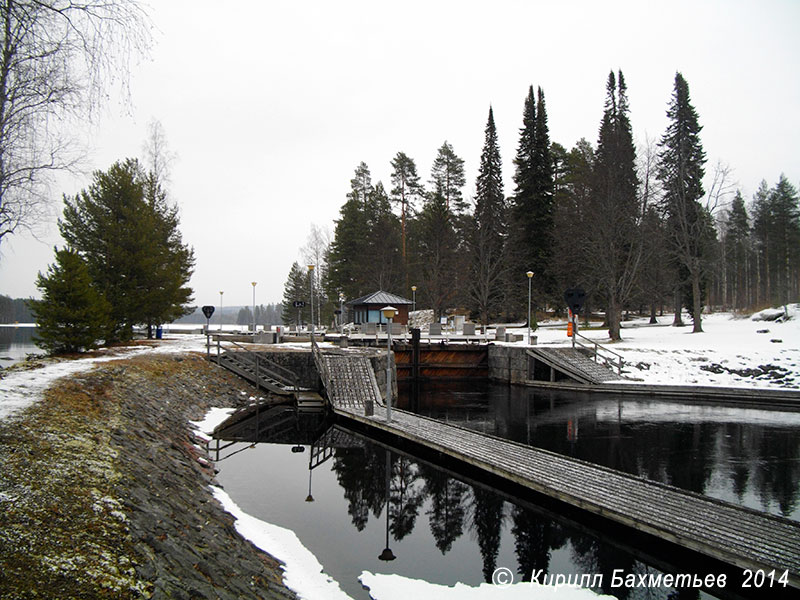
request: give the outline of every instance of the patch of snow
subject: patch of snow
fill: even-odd
[[[343,592],[336,581],[322,571],[322,566],[313,554],[304,547],[293,531],[262,521],[243,512],[233,501],[228,494],[218,487],[211,486],[213,495],[235,519],[235,528],[243,537],[284,563],[284,584],[305,600],[352,600],[350,596]]]
[[[207,413],[203,420],[190,422],[190,423],[197,431],[197,436],[209,441],[215,428],[223,422],[234,412],[234,408],[211,408]]]
[[[509,585],[498,585],[484,583],[477,587],[471,587],[460,583],[451,587],[396,575],[376,574],[364,570],[359,579],[374,600],[406,600],[410,598],[434,598],[440,600],[595,600],[614,597],[606,595],[599,595],[591,590],[579,587],[555,586],[546,586],[535,583],[525,582],[513,583]]]

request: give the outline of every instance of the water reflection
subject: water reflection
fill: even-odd
[[[402,390],[399,407],[414,408],[421,414],[487,433],[556,452],[699,493],[790,518],[800,521],[800,413],[748,409],[613,396],[540,391],[528,388],[491,385],[424,386],[413,400],[408,387]]]
[[[624,569],[626,573],[659,572],[646,559],[654,550],[639,554],[628,538],[592,528],[592,517],[581,523],[520,498],[516,498],[446,472],[429,463],[371,441],[313,416],[284,409],[271,415],[284,424],[281,428],[249,425],[251,432],[260,431],[255,451],[240,452],[238,446],[252,447],[242,436],[236,446],[220,445],[219,478],[236,502],[253,515],[294,530],[306,546],[314,552],[325,568],[353,598],[367,598],[356,578],[364,570],[396,573],[450,586],[458,582],[474,585],[491,579],[496,567],[514,568],[520,580],[530,580],[534,572],[556,575],[601,574],[603,583],[595,590],[624,598],[700,598],[696,590],[687,596],[670,589],[640,590],[610,587],[613,569]],[[285,495],[307,476],[310,496],[313,483],[315,502],[308,505]],[[300,440],[308,444],[309,424],[316,424],[318,437],[309,443],[307,459],[289,451]],[[672,564],[674,569],[686,569],[678,557],[667,555],[654,565]],[[300,469],[282,469],[288,455]]]

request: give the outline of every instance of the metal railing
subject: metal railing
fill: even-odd
[[[591,353],[595,362],[604,364],[608,368],[615,368],[620,376],[624,363],[623,356],[576,332],[573,332],[573,341],[576,346]],[[584,344],[581,340],[586,342]]]
[[[323,386],[327,391],[330,381],[330,376],[322,356],[322,353],[315,339],[311,338],[311,347],[313,359],[321,380],[322,380]]]
[[[297,392],[300,388],[297,375],[292,371],[267,358],[262,356],[258,353],[251,350],[234,341],[226,342],[246,352],[248,356],[251,356],[255,366],[255,378],[258,383],[261,374],[269,377],[277,381],[285,387]],[[218,339],[217,346],[217,361],[219,361],[221,346]]]

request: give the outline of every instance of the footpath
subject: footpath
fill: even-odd
[[[0,423],[0,599],[52,598],[169,598],[188,599],[295,598],[282,582],[282,565],[241,537],[234,528],[234,520],[213,497],[209,485],[215,483],[213,465],[200,439],[195,436],[188,421],[200,420],[211,407],[233,407],[247,400],[245,383],[197,355],[157,353],[98,364],[90,371],[57,380],[45,391],[43,399]]]

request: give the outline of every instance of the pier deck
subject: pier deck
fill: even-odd
[[[597,465],[395,409],[391,423],[386,421],[386,409],[382,406],[374,406],[374,415],[366,416],[361,398],[368,396],[375,398],[376,388],[372,371],[348,364],[346,359],[326,360],[323,382],[336,392],[328,396],[334,413],[346,422],[354,422],[375,433],[391,436],[434,451],[525,488],[603,517],[742,569],[775,571],[779,578],[787,570],[789,586],[800,589],[800,523],[711,498]],[[347,384],[341,386],[332,383],[338,379]]]

